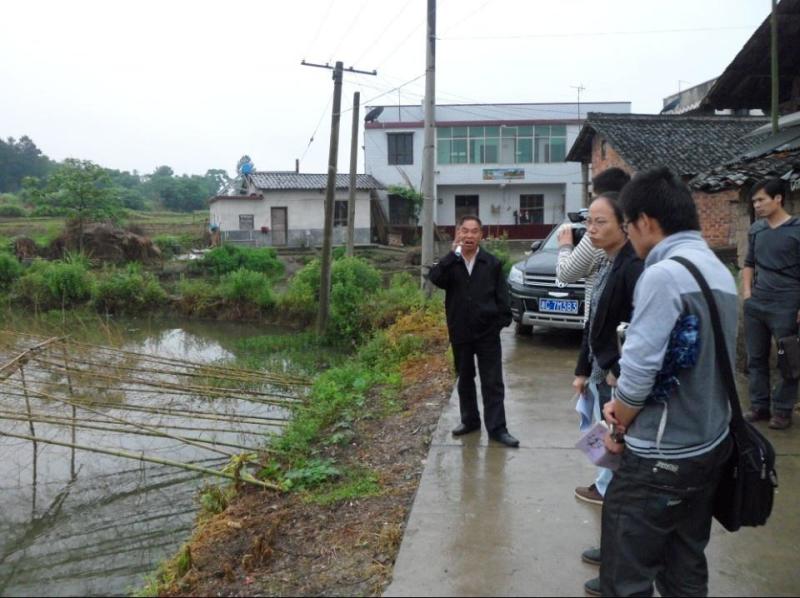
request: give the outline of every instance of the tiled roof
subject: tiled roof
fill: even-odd
[[[328,174],[316,174],[289,172],[255,172],[247,176],[258,190],[324,190],[327,185]],[[382,189],[385,187],[370,175],[364,174],[356,174],[356,186],[357,190],[373,190]],[[336,190],[349,189],[349,174],[336,174]]]
[[[689,182],[691,188],[708,192],[714,192],[737,187],[769,177],[778,177],[793,181],[800,180],[800,148],[789,151],[781,151],[757,158],[738,160],[725,165],[717,167],[697,176]]]
[[[727,162],[742,155],[766,136],[743,137],[768,121],[762,117],[653,115],[633,114],[629,115],[590,113],[579,135],[566,158],[567,161],[590,161],[592,141],[595,134],[600,134],[629,165],[638,171],[665,165],[680,176],[691,176]]]

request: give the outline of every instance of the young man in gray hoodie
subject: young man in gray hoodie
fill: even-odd
[[[708,570],[704,552],[710,536],[713,497],[724,465],[731,452],[729,401],[721,377],[708,307],[697,282],[686,267],[670,258],[680,256],[691,261],[700,271],[714,294],[730,356],[735,355],[737,320],[737,287],[731,274],[710,249],[699,233],[699,218],[689,189],[665,167],[637,174],[620,195],[628,235],[638,255],[645,260],[645,269],[635,289],[633,318],[627,333],[620,364],[621,373],[611,400],[605,407],[604,416],[625,438],[607,436],[607,449],[622,453],[622,460],[608,489],[603,506],[600,577],[585,584],[587,592],[611,596],[652,595],[654,582],[662,596],[705,596],[708,592]],[[695,315],[698,326],[697,358],[694,366],[677,371],[677,382],[663,399],[655,399],[656,375],[661,372],[673,329],[687,315]]]

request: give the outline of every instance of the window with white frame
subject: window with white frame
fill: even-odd
[[[528,126],[485,126],[463,127],[437,127],[437,164],[514,164],[563,162],[566,155],[566,125],[532,125]]]
[[[541,194],[521,194],[520,199],[519,220],[521,224],[540,224],[544,223],[544,196]]]

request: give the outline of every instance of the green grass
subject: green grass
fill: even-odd
[[[347,472],[341,481],[331,485],[327,485],[308,495],[305,499],[308,502],[321,505],[328,505],[339,502],[379,495],[383,491],[376,472],[361,469]]]

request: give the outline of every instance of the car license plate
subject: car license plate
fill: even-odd
[[[576,300],[554,299],[539,299],[539,311],[542,312],[561,313],[570,314],[578,314],[579,302]]]

